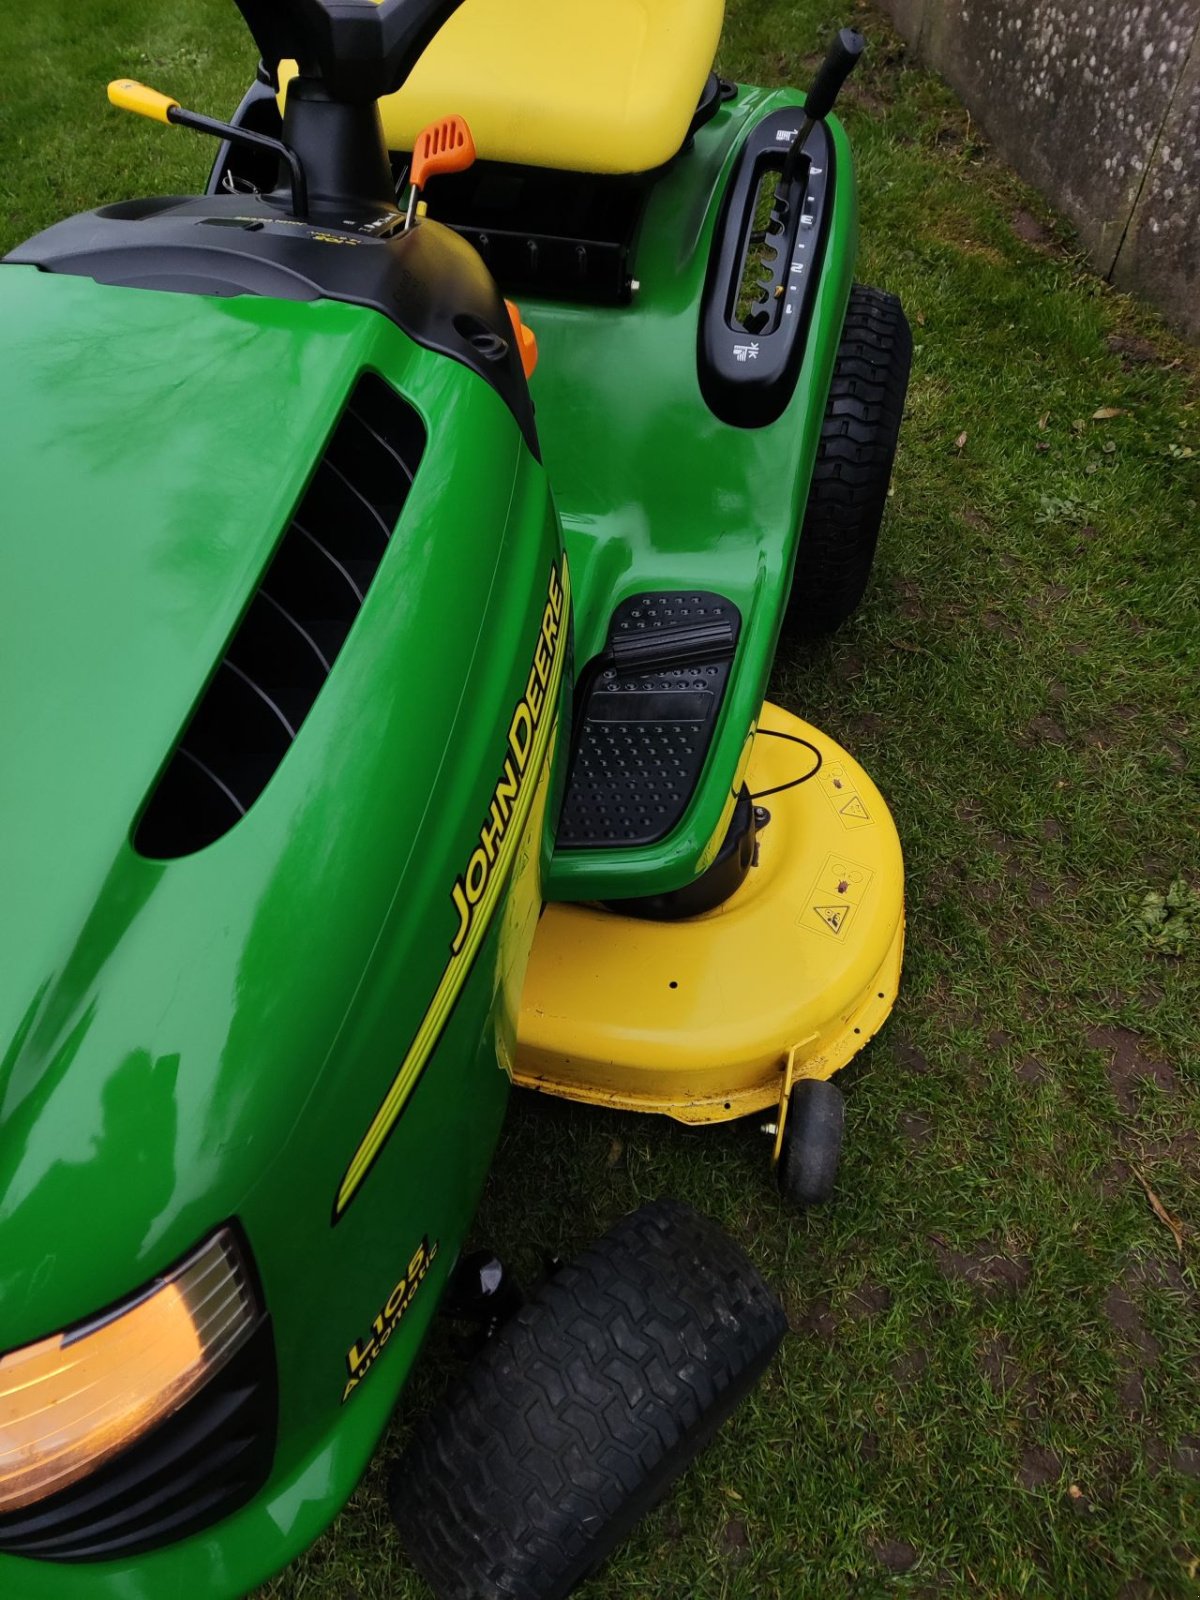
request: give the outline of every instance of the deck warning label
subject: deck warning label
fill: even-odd
[[[806,906],[800,917],[801,926],[831,937],[842,938],[853,922],[857,908],[862,902],[874,875],[871,869],[839,853],[828,855],[806,898]]]
[[[818,776],[818,781],[842,824],[847,830],[872,825],[873,819],[846,766],[838,762],[824,764]]]
[[[850,906],[843,904],[825,906],[819,905],[812,907],[817,914],[834,934],[840,933],[845,924],[851,910]]]

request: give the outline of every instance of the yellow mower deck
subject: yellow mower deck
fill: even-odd
[[[514,1078],[521,1086],[609,1107],[666,1113],[689,1124],[721,1121],[779,1105],[786,1080],[831,1077],[861,1049],[886,1020],[897,993],[904,938],[903,861],[897,832],[879,790],[853,758],[818,730],[767,702],[763,707],[745,781],[771,817],[759,836],[758,861],[737,893],[715,911],[687,921],[660,922],[624,917],[583,905],[553,904],[544,913],[533,948],[522,1001]]]

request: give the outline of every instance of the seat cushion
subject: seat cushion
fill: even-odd
[[[658,167],[677,153],[684,141],[714,59],[723,20],[724,0],[517,0],[465,0],[436,36],[401,91],[380,103],[389,147],[409,151],[424,124],[452,112],[468,119],[480,158],[583,172],[633,173]],[[295,73],[288,62],[281,67],[281,80]]]

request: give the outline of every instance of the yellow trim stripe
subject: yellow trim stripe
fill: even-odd
[[[333,1221],[339,1220],[380,1153],[428,1061],[464,985],[495,912],[540,781],[541,771],[557,718],[556,702],[566,654],[571,593],[569,572],[564,555],[561,566],[563,597],[562,619],[544,703],[547,712],[537,729],[524,780],[498,851],[498,859],[475,911],[463,945],[450,959],[408,1053],[343,1178],[334,1207]]]

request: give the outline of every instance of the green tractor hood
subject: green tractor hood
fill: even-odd
[[[5,1039],[0,1103],[10,1117],[53,1067],[36,1046],[75,1004],[62,990],[84,983],[104,957],[89,923],[100,899],[135,918],[155,875],[128,850],[132,826],[276,544],[353,375],[357,349],[310,341],[281,370],[262,327],[225,308],[220,342],[194,299],[96,287],[88,281],[5,268],[0,314],[8,357],[0,371],[0,407],[6,419],[4,538],[0,551],[4,616],[0,743],[5,777],[0,793],[0,865],[7,911],[0,925],[0,1036]]]
[[[387,1022],[397,1043],[425,1011],[455,926],[449,887],[477,832],[509,710],[507,675],[484,669],[536,632],[549,527],[544,479],[498,396],[465,368],[418,348],[378,314],[342,304],[229,299],[100,286],[88,279],[0,267],[0,415],[4,415],[0,741],[0,1349],[46,1334],[121,1298],[183,1254],[268,1179],[330,1055],[387,927],[395,959],[407,959],[412,994]],[[147,859],[131,843],[139,816],[265,570],[360,372],[383,370],[425,419],[429,441],[402,517],[333,672],[263,795],[223,838],[177,860]],[[384,1057],[384,1079],[363,1079],[319,1159],[329,1170],[294,1173],[313,1227],[326,1230],[337,1182],[394,1066]],[[440,774],[461,810],[438,816],[430,801]],[[533,539],[504,536],[517,512],[537,525]],[[429,420],[454,412],[458,425],[439,441]],[[446,936],[428,943],[425,920]]]

